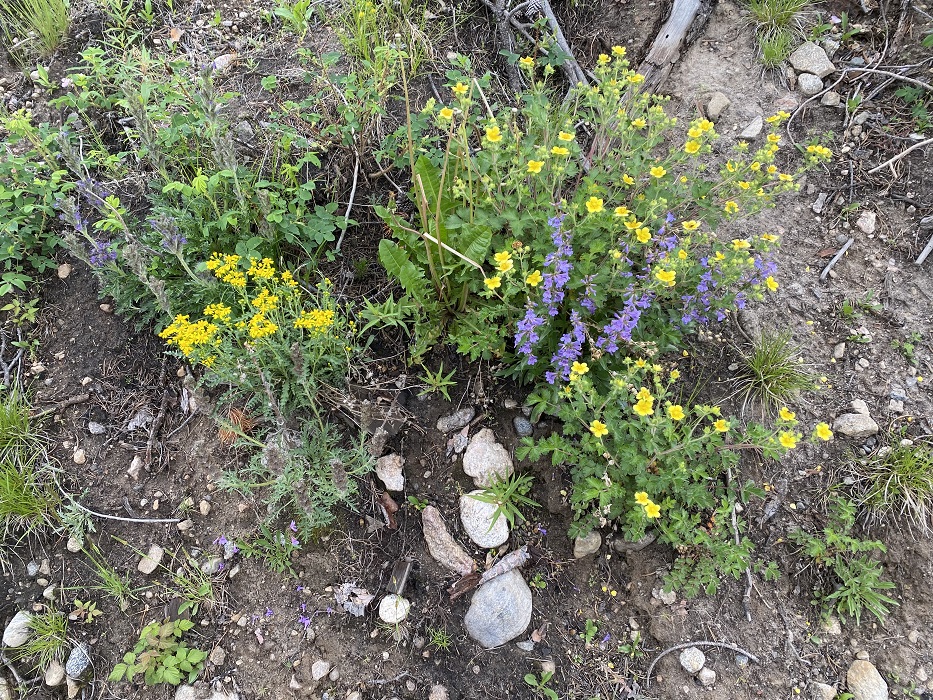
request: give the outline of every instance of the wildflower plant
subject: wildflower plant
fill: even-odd
[[[638,91],[643,77],[631,70],[621,46],[599,58],[596,86],[575,86],[564,103],[553,102],[533,60],[520,63],[533,83],[518,108],[488,108],[484,90],[489,78],[473,79],[465,72],[451,71],[450,104],[428,103],[395,138],[408,147],[415,215],[411,222],[397,206],[379,210],[396,239],[380,242],[381,261],[426,314],[450,323],[450,335],[460,351],[474,358],[503,357],[518,376],[566,381],[574,360],[611,365],[611,356],[643,347],[667,350],[700,324],[725,318],[728,312],[777,289],[776,271],[767,254],[778,238],[771,234],[721,241],[713,234],[718,223],[754,213],[771,204],[777,195],[795,188],[794,175],[779,165],[780,125],[789,115],[783,112],[768,119],[771,128],[762,147],[753,151],[743,142],[720,168],[705,163],[717,136],[712,122],[697,118],[683,127],[664,111],[665,98]],[[808,165],[826,157],[829,149],[815,145],[806,155]],[[459,66],[468,72],[470,63],[461,58]]]
[[[752,423],[743,429],[714,405],[691,405],[679,398],[679,370],[644,360],[627,358],[611,373],[607,389],[592,379],[592,371],[583,363],[576,363],[553,401],[547,389],[532,396],[536,411],[545,411],[563,420],[563,431],[537,441],[526,439],[517,451],[518,458],[535,460],[549,455],[554,465],[568,465],[573,483],[570,499],[574,514],[571,537],[611,524],[620,529],[626,539],[636,542],[651,528],[658,530],[659,540],[673,546],[679,555],[665,585],[694,595],[701,589],[714,593],[722,576],[739,577],[752,562],[753,543],[745,536],[736,544],[730,525],[735,503],[755,491],[750,484],[738,484],[727,476],[738,465],[741,450],[756,449],[766,458],[778,459],[805,439],[792,412],[784,410],[771,428]],[[812,439],[831,438],[818,429]],[[736,518],[740,531],[744,527],[741,518]]]

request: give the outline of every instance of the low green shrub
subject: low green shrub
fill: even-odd
[[[133,681],[140,673],[147,687],[164,683],[177,686],[184,682],[191,684],[204,668],[207,652],[194,648],[190,648],[183,639],[184,634],[195,626],[191,620],[168,620],[162,623],[153,622],[146,625],[140,632],[139,640],[132,651],[124,655],[122,662],[115,666],[108,679],[111,683],[123,680]]]

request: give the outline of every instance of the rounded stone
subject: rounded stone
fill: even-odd
[[[692,675],[697,674],[704,666],[706,661],[704,653],[696,647],[689,647],[681,652],[679,656],[679,660],[684,670]]]
[[[575,559],[580,559],[598,552],[602,543],[602,539],[600,534],[596,529],[585,535],[574,539],[573,555]]]
[[[474,497],[485,493],[481,490],[476,490],[465,495],[460,498],[460,516],[465,531],[472,541],[479,546],[485,548],[492,548],[500,546],[508,540],[509,534],[508,524],[504,515],[500,513],[493,522],[497,508],[495,504],[484,502]]]
[[[514,467],[509,453],[497,440],[491,429],[483,428],[470,441],[466,448],[463,458],[464,471],[473,478],[477,487],[489,487],[498,479],[506,479],[514,473]]]
[[[382,621],[388,624],[397,624],[403,621],[408,615],[411,607],[411,603],[403,597],[396,594],[387,594],[381,601],[379,607],[379,616]]]
[[[519,571],[514,569],[491,580],[479,587],[473,596],[470,607],[464,619],[465,628],[470,637],[487,649],[503,645],[524,633],[530,623],[532,614],[532,592]]]
[[[846,678],[847,687],[854,700],[888,700],[889,696],[887,683],[873,664],[865,660],[856,660],[849,667]]]

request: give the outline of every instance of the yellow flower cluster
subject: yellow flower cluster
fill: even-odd
[[[263,288],[256,297],[252,299],[251,304],[261,313],[267,313],[276,309],[280,298],[276,295],[271,294],[267,288]]]
[[[294,322],[294,327],[307,330],[313,335],[319,335],[327,332],[333,326],[335,314],[333,310],[317,309],[310,311],[302,311],[300,316]]]
[[[632,410],[638,415],[644,417],[653,415],[654,411],[653,408],[654,398],[648,389],[642,386],[636,394],[637,401]]]
[[[211,257],[205,264],[208,270],[212,271],[215,277],[227,283],[236,288],[244,288],[246,285],[246,276],[240,271],[239,266],[240,256],[233,254],[225,254],[213,253]]]
[[[158,335],[172,345],[177,347],[187,358],[199,347],[211,344],[218,329],[216,325],[204,319],[191,324],[189,315],[177,315],[171,324]]]
[[[260,261],[254,258],[250,260],[250,266],[247,272],[248,276],[258,279],[263,279],[267,280],[275,277],[276,272],[273,261],[269,258],[262,258]]]
[[[231,315],[232,309],[228,306],[222,303],[208,305],[204,310],[204,315],[208,316],[218,321],[223,322],[229,321]]]
[[[833,154],[830,149],[821,145],[809,145],[806,150],[809,155],[822,159],[827,159],[831,158]]]
[[[250,319],[248,325],[248,333],[251,338],[256,339],[260,339],[275,334],[278,330],[279,326],[267,318],[262,311],[253,315]]]
[[[634,498],[637,504],[641,505],[644,508],[645,514],[648,518],[658,518],[660,515],[660,506],[652,501],[649,497],[647,493],[642,491],[635,493]]]

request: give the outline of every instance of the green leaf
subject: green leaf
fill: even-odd
[[[116,665],[111,673],[108,678],[109,681],[114,682],[118,682],[122,680],[128,668],[127,664],[121,663]]]
[[[423,305],[427,296],[427,281],[423,272],[411,262],[407,252],[402,249],[393,241],[384,238],[379,245],[379,258],[389,275],[397,279],[399,283],[408,295]]]

